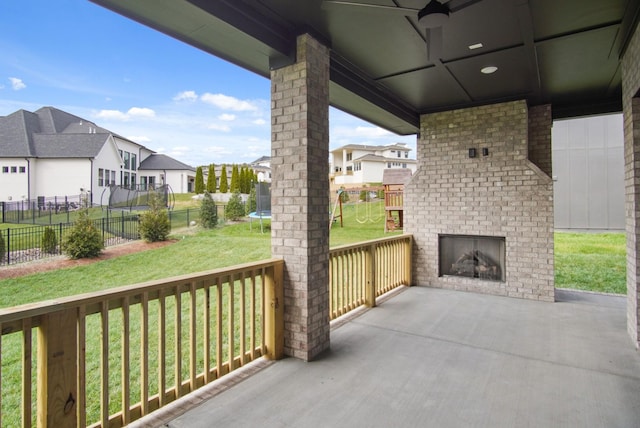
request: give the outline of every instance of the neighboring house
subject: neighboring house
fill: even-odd
[[[195,169],[192,167],[163,154],[152,153],[141,162],[139,168],[139,187],[143,190],[151,186],[168,184],[174,193],[189,193],[194,191],[195,185]]]
[[[371,183],[381,183],[383,179],[383,173],[385,169],[406,168],[415,173],[417,167],[416,160],[409,158],[410,149],[403,143],[397,143],[392,145],[382,146],[357,145],[353,144],[344,146],[331,151],[332,159],[332,171],[330,178],[332,185],[353,185]]]
[[[270,183],[271,179],[270,156],[263,156],[258,159],[250,163],[250,167],[253,169],[257,176],[259,182],[266,182]]]
[[[77,195],[86,191],[90,192],[91,202],[96,203],[109,200],[110,186],[121,186],[129,188],[146,187],[152,177],[157,184],[169,184],[176,192],[187,188],[188,178],[178,182],[175,168],[154,168],[155,162],[150,162],[143,171],[139,170],[142,163],[151,156],[155,157],[154,152],[137,143],[98,126],[90,121],[52,107],[44,107],[34,112],[21,110],[0,118],[0,201],[34,200],[38,197]],[[189,166],[181,164],[181,174],[195,174]],[[169,162],[163,158],[164,162],[157,162],[165,167]],[[160,174],[165,174],[163,183]]]
[[[557,120],[553,122],[552,136],[554,195],[554,217],[556,229],[625,230],[624,138],[622,113],[565,120]]]

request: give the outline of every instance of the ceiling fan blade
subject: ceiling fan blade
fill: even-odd
[[[419,9],[406,8],[393,6],[388,6],[365,3],[360,3],[348,1],[334,0],[323,0],[322,5],[322,9],[333,9],[337,7],[351,7],[358,8],[362,11],[393,13],[399,14],[405,16],[415,16],[419,10]]]
[[[451,13],[454,13],[461,10],[480,2],[481,0],[451,0],[447,2],[443,2],[449,9]]]
[[[442,48],[443,44],[442,31],[442,27],[438,27],[434,28],[428,28],[426,32],[427,52],[427,57],[429,62],[436,62],[442,58]]]

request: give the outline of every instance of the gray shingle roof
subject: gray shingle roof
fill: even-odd
[[[44,107],[34,112],[21,110],[0,118],[0,157],[75,158],[95,157],[108,139],[110,132],[101,128],[91,122],[52,107]]]
[[[194,168],[188,165],[174,159],[168,156],[163,154],[158,154],[156,153],[151,155],[145,159],[140,163],[139,170],[188,170],[196,172]]]

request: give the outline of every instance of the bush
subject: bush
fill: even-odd
[[[205,188],[202,167],[200,166],[196,168],[195,185],[195,189],[194,189],[196,194],[201,194],[204,192]]]
[[[227,204],[225,208],[225,217],[230,220],[237,220],[245,215],[245,210],[240,195],[240,193],[236,191],[232,195]]]
[[[163,198],[157,192],[151,192],[149,195],[149,209],[140,215],[139,231],[141,238],[147,242],[155,242],[167,240],[171,229],[171,226],[167,210],[163,203]]]
[[[1,231],[0,232],[0,262],[4,261],[6,254],[5,242],[4,237]]]
[[[97,257],[101,252],[104,247],[104,244],[100,230],[95,226],[89,217],[88,213],[88,209],[83,209],[78,216],[72,227],[62,241],[62,251],[72,259]]]
[[[212,228],[218,225],[218,220],[217,207],[211,196],[209,192],[205,192],[201,203],[200,216],[200,220],[202,227],[207,228]]]
[[[367,201],[367,191],[365,190],[361,190],[359,196],[359,200],[362,201]]]
[[[46,227],[44,230],[41,241],[41,251],[45,253],[52,254],[56,253],[57,249],[57,244],[58,244],[56,235],[54,231],[51,227]]]

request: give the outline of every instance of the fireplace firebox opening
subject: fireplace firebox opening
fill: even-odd
[[[457,276],[484,280],[504,282],[506,277],[505,272],[506,268],[505,261],[505,237],[458,235],[439,235],[439,276]]]

